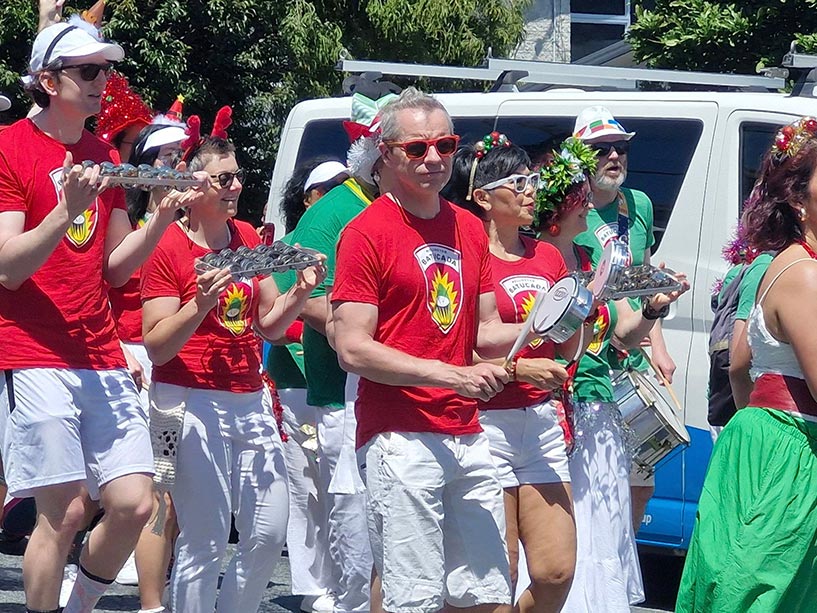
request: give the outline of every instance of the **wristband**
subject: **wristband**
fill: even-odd
[[[519,357],[517,354],[511,361],[507,369],[509,376],[512,381],[517,381],[517,368]]]
[[[651,306],[648,299],[642,300],[642,317],[647,320],[653,321],[654,320],[662,319],[668,315],[669,311],[669,304],[666,305],[655,311]]]

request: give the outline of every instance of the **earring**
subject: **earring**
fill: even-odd
[[[372,174],[372,178],[375,184],[375,185],[379,185],[381,179],[380,174],[378,171],[373,171]]]
[[[805,207],[799,207],[798,210],[798,215],[799,221],[804,222],[807,220],[808,216]]]
[[[551,236],[555,236],[554,237],[559,235],[561,230],[559,225],[555,223],[552,223],[548,228],[548,232]]]

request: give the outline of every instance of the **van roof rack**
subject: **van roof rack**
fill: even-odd
[[[786,87],[785,79],[777,76],[751,75],[599,66],[523,60],[491,58],[490,53],[482,67],[466,67],[343,59],[338,62],[336,69],[343,72],[358,73],[375,71],[387,75],[489,81],[495,83],[491,91],[519,90],[520,85],[528,84],[633,90],[638,88],[639,82],[663,83],[684,85],[694,89],[710,88],[717,89],[725,88],[747,91],[776,91]]]
[[[804,54],[797,51],[796,41],[792,41],[790,51],[784,55],[781,65],[787,77],[795,81],[791,94],[793,96],[797,96],[814,95],[814,85],[817,84],[817,55]],[[766,74],[777,74],[775,71],[780,69],[769,69]],[[812,86],[806,89],[808,85]]]

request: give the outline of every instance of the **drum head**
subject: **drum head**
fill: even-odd
[[[541,336],[548,332],[561,318],[570,307],[573,297],[577,294],[579,283],[576,278],[569,276],[563,278],[553,285],[547,293],[540,291],[537,297],[536,304],[531,314],[533,330]]]
[[[611,240],[607,244],[596,268],[594,279],[594,297],[598,299],[604,295],[608,285],[614,283],[621,271],[626,266],[628,255],[627,249],[624,244],[616,240]]]

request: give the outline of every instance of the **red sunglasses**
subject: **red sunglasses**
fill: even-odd
[[[460,138],[458,135],[448,135],[434,139],[418,139],[401,142],[386,142],[385,144],[390,147],[400,147],[405,153],[407,158],[415,160],[425,158],[431,146],[433,146],[441,157],[447,157],[453,155],[457,148]]]

